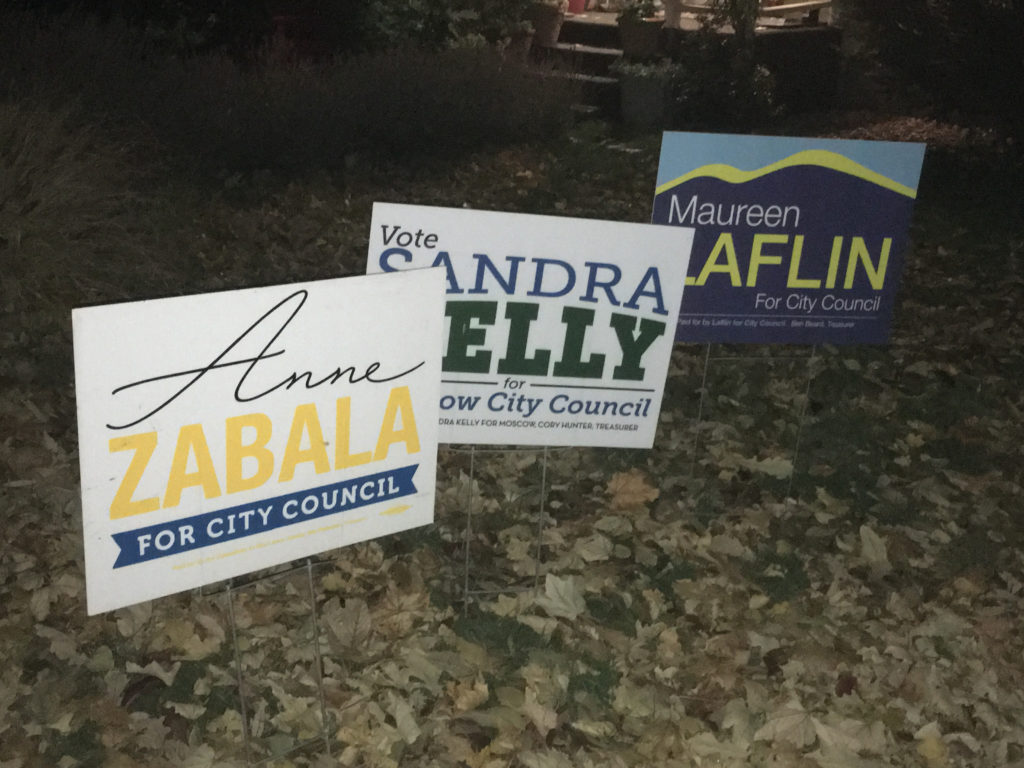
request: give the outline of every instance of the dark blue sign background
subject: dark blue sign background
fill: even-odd
[[[688,174],[680,183],[661,185],[654,201],[653,223],[693,226],[696,231],[676,337],[677,341],[760,343],[887,343],[916,191],[899,184],[884,185],[869,173],[859,175],[818,164],[800,164],[781,167],[737,184],[710,174]],[[762,244],[762,256],[781,263],[761,262],[751,275],[751,256],[756,234],[782,241]],[[731,262],[724,247],[713,257],[712,252],[726,234],[735,247],[735,260]],[[802,236],[796,280],[791,282],[791,265],[798,236]],[[888,240],[888,258],[883,277],[878,273],[872,282],[870,271],[880,272],[882,252]],[[757,137],[727,137],[747,141],[774,141]],[[785,210],[785,217],[765,215],[771,205],[773,215]],[[910,151],[922,152],[920,145],[906,145]],[[705,270],[710,259],[717,270]],[[703,271],[706,282],[697,285]],[[717,160],[706,158],[702,166]]]

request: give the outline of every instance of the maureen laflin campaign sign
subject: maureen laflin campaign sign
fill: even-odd
[[[652,221],[696,229],[676,338],[680,341],[776,343],[886,343],[925,149],[924,144],[665,132],[663,137]]]
[[[88,606],[91,615],[431,522],[433,515],[444,281],[441,269],[399,275],[365,276],[77,309],[73,311],[73,325]]]
[[[692,238],[689,229],[547,216],[378,203],[374,205],[367,271],[384,272],[442,266],[447,279],[446,327],[440,407],[440,441],[450,443],[650,447],[653,443]]]

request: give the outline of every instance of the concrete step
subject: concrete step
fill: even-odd
[[[617,79],[607,76],[587,74],[555,69],[541,69],[536,72],[540,78],[568,80],[578,88],[577,101],[574,107],[578,114],[599,114],[608,119],[617,119],[620,111],[620,85]]]
[[[559,38],[560,42],[572,43],[596,47],[617,49],[621,47],[615,13],[593,12],[586,12],[579,14],[570,14],[565,17]]]
[[[593,46],[559,41],[554,47],[534,49],[533,57],[536,62],[557,69],[592,75],[607,76],[612,64],[623,56],[620,49]]]

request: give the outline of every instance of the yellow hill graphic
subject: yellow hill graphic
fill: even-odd
[[[788,167],[813,165],[830,169],[856,177],[916,200],[917,190],[895,181],[860,164],[842,155],[826,150],[804,150],[757,170],[744,171],[729,165],[719,163],[704,165],[658,187],[655,191],[659,194],[692,179],[702,177],[713,177],[729,183],[740,184]]]

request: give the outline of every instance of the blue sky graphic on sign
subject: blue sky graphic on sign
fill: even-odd
[[[756,343],[886,343],[925,149],[922,144],[665,132],[663,137],[652,222],[693,227],[696,231],[676,337],[677,341]]]

